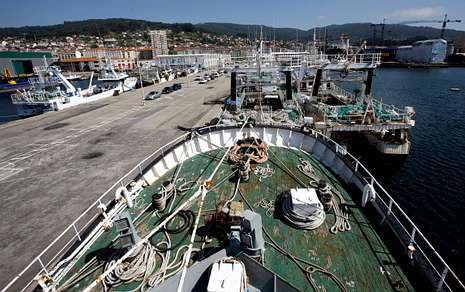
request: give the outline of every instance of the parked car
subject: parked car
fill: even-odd
[[[205,79],[200,76],[196,76],[193,81],[201,81]]]
[[[161,95],[162,94],[158,91],[153,91],[149,93],[145,96],[145,98],[143,99],[148,100],[153,100],[160,97]]]
[[[205,84],[209,81],[207,79],[203,79],[198,82],[200,84]]]
[[[182,85],[180,83],[176,83],[172,85],[172,90],[174,91],[178,90],[182,88]]]
[[[173,90],[171,86],[166,86],[168,87],[164,87],[162,91],[162,94],[167,94],[173,92]]]

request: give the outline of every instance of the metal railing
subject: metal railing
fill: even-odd
[[[30,91],[22,92],[20,91],[11,95],[11,99],[13,104],[30,104],[45,103],[49,103],[57,99],[61,99],[66,100],[66,96],[64,92],[60,90],[51,92],[47,91]]]
[[[381,53],[356,54],[351,53],[347,55],[345,54],[331,54],[327,55],[328,60],[329,60],[333,63],[342,63],[363,64],[369,64],[375,66],[380,65],[381,63]]]
[[[61,68],[57,66],[34,66],[34,72],[37,74],[48,72],[53,70],[57,72],[61,72]]]
[[[377,195],[373,205],[379,215],[380,225],[388,225],[395,236],[403,246],[411,264],[419,269],[423,276],[427,277],[436,291],[441,291],[445,289],[449,291],[455,291],[455,289],[460,288],[465,290],[465,286],[438,252],[400,206],[360,161],[347,151],[335,141],[319,132],[312,130],[312,134],[316,137],[320,136],[338,155],[351,165],[354,172],[362,181],[374,187]]]
[[[338,97],[341,96],[343,96],[347,98],[351,101],[355,101],[357,99],[356,98],[355,94],[351,93],[351,92],[336,85],[335,83],[331,82],[330,84],[330,88],[322,88],[320,91],[323,93],[330,93]]]
[[[60,86],[58,85],[62,84],[62,80],[59,78],[55,76],[49,76],[46,78],[33,77],[29,78],[29,79],[30,84],[32,85],[44,87],[51,86]]]
[[[67,252],[73,246],[86,240],[86,232],[90,225],[102,214],[97,207],[102,204],[107,206],[113,201],[115,192],[118,187],[127,185],[135,178],[142,175],[145,168],[151,164],[159,155],[163,156],[166,150],[170,149],[174,145],[186,139],[189,134],[186,133],[164,145],[139,163],[116,182],[106,191],[90,206],[85,210],[59,235],[14,278],[2,291],[24,291],[33,290],[36,285],[35,277],[43,273],[47,274],[50,270]]]
[[[385,122],[390,122],[395,121],[408,123],[410,119],[414,113],[410,113],[403,109],[398,108],[394,105],[389,105],[382,102],[372,97],[371,96],[371,101],[376,111],[382,115],[380,119]],[[327,94],[331,94],[342,102],[345,103],[352,103],[361,105],[365,104],[363,96],[357,96],[349,91],[338,86],[334,83],[330,83],[330,87],[322,89],[320,93]],[[347,116],[341,117],[337,115],[337,107],[345,107],[346,105],[339,106],[323,105],[319,107],[323,113],[325,118],[324,119],[325,122],[329,120],[335,122],[347,122],[350,118]]]
[[[446,262],[409,217],[361,162],[347,151],[345,147],[340,146],[337,142],[315,130],[311,130],[309,134],[319,141],[323,143],[344,161],[347,166],[351,168],[355,175],[366,184],[372,185],[375,189],[377,194],[373,206],[378,213],[381,225],[388,225],[395,236],[405,248],[407,255],[411,261],[431,282],[437,291],[445,290],[452,291],[457,287],[465,289],[464,285]],[[34,278],[41,273],[46,273],[60,258],[64,256],[70,247],[84,241],[87,234],[83,234],[101,214],[97,207],[101,204],[109,205],[114,200],[114,193],[119,186],[125,186],[138,177],[143,175],[144,171],[155,162],[158,158],[162,157],[180,143],[191,137],[191,133],[186,133],[164,145],[139,163],[115,183],[76,219],[24,269],[1,291],[22,291],[34,288]],[[299,129],[277,123],[258,124],[257,128],[261,126],[300,132]],[[201,134],[217,130],[218,126],[209,126],[198,130]],[[227,129],[232,127],[219,127],[219,129]]]

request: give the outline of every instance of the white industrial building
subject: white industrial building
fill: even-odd
[[[154,57],[155,64],[163,66],[174,67],[191,67],[204,68],[206,69],[211,68],[224,67],[226,64],[231,62],[231,56],[228,54],[181,54],[179,55],[160,55]]]
[[[447,55],[448,50],[447,45],[447,41],[443,39],[434,39],[430,40],[418,41],[409,46],[402,46],[397,48],[396,55],[396,60],[400,62],[407,63],[432,64],[443,63]]]

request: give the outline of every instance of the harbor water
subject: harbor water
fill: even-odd
[[[417,113],[414,117],[416,124],[411,133],[412,147],[411,152],[401,167],[394,172],[380,178],[386,188],[450,264],[463,278],[465,274],[465,213],[463,209],[465,202],[465,68],[397,69],[377,69],[373,87],[375,96],[388,104],[394,104],[400,107],[407,105],[415,107]],[[7,95],[3,94],[0,98],[0,122],[14,119],[15,109]],[[378,170],[385,166],[376,164],[369,166]],[[449,91],[453,87],[459,87],[462,91]]]
[[[409,105],[415,107],[416,113],[414,117],[417,125],[411,130],[412,148],[410,154],[401,167],[393,175],[381,178],[386,188],[432,243],[461,277],[465,277],[465,214],[464,210],[465,200],[465,68],[397,69],[377,69],[373,85],[374,94],[386,103],[400,106]],[[462,91],[450,91],[451,87],[459,87]]]

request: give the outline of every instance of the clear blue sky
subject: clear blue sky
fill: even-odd
[[[383,17],[387,17],[387,23],[394,23],[407,20],[428,19],[442,19],[443,13],[448,13],[451,18],[459,18],[465,22],[465,0],[430,1],[422,0],[392,0],[388,1],[370,0],[351,1],[341,0],[327,0],[323,1],[307,0],[202,0],[89,0],[2,0],[0,15],[0,27],[57,24],[67,20],[79,20],[93,18],[106,18],[117,17],[169,22],[230,22],[248,24],[261,24],[279,27],[293,27],[305,29],[316,26],[354,22],[381,22]],[[459,24],[450,24],[449,28],[465,30],[465,23]],[[439,25],[430,24],[438,28]]]

